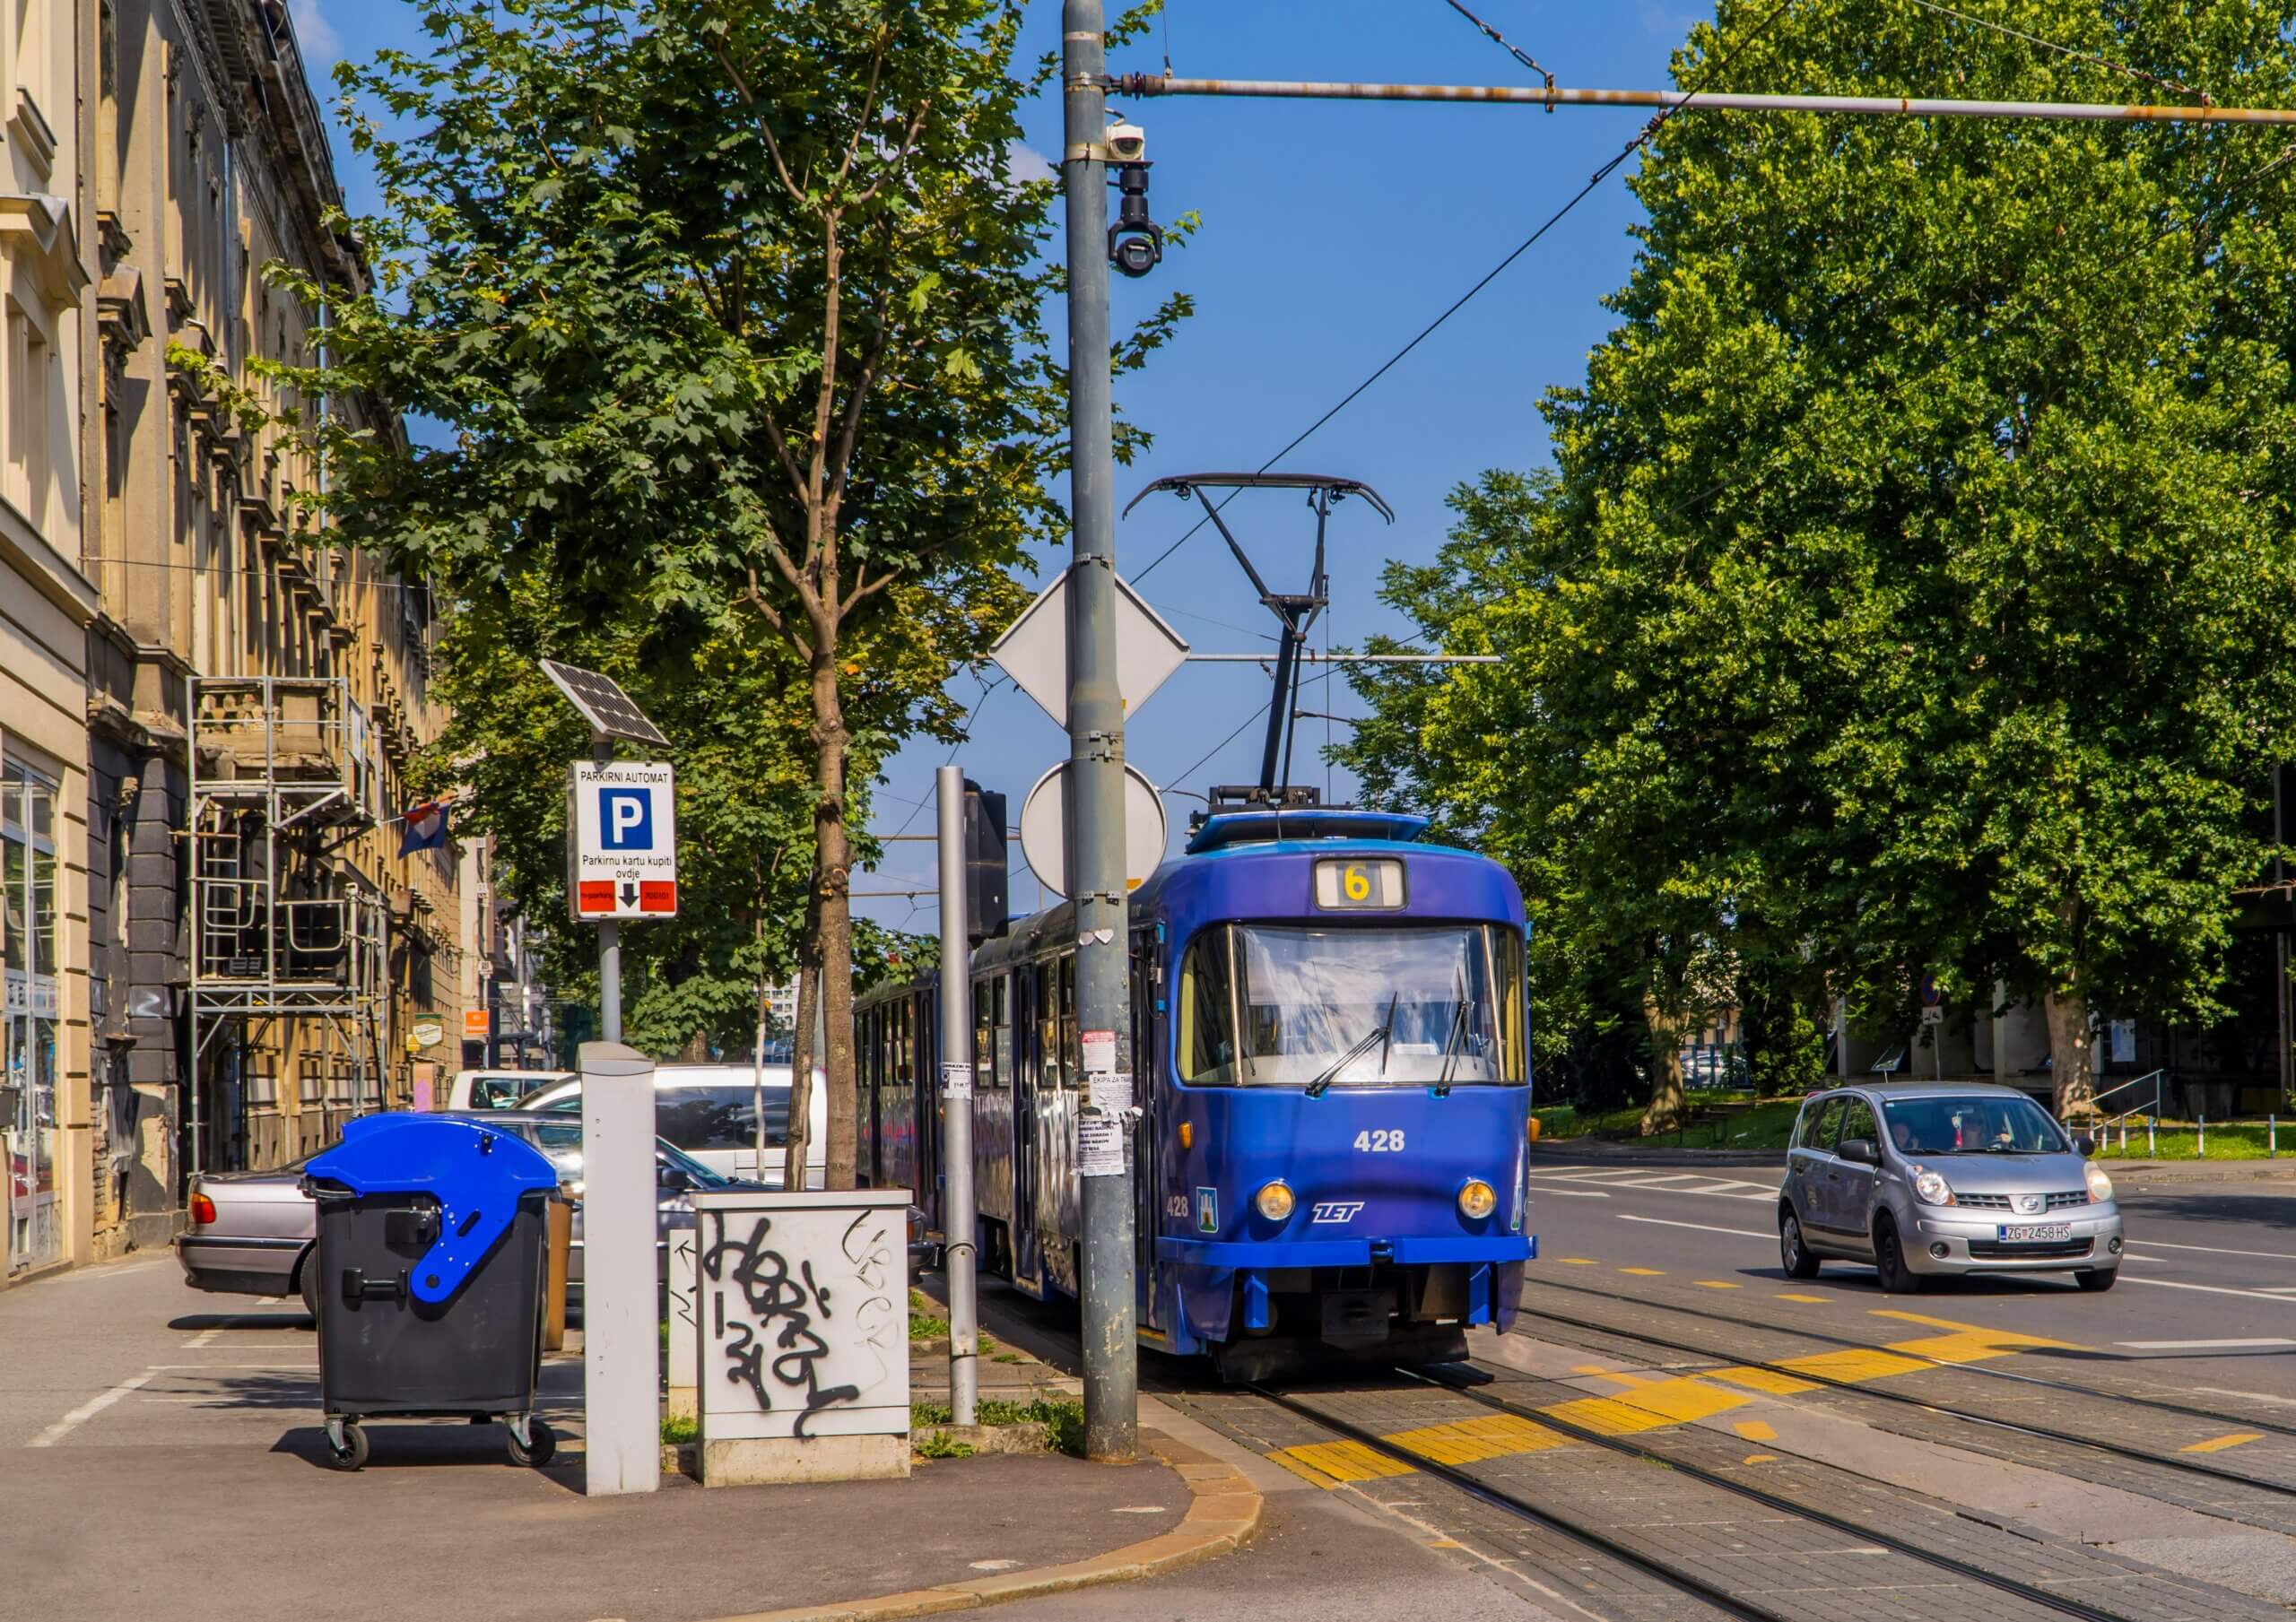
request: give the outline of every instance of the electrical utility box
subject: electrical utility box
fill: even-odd
[[[1005,794],[985,790],[969,778],[964,783],[962,837],[964,846],[968,932],[972,944],[1005,934],[1008,919],[1008,888],[1007,810]]]

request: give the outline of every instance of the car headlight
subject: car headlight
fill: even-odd
[[[1491,1185],[1483,1180],[1471,1178],[1462,1187],[1457,1197],[1458,1207],[1462,1214],[1470,1220],[1482,1220],[1489,1217],[1496,1208],[1496,1195]]]
[[[2093,1163],[2084,1164],[2084,1176],[2091,1201],[2097,1203],[2109,1202],[2114,1197],[2114,1189],[2110,1177]]]
[[[1943,1175],[1935,1170],[1916,1167],[1911,1184],[1918,1199],[1925,1204],[1935,1206],[1950,1206],[1955,1203],[1954,1195]]]
[[[1255,1200],[1256,1208],[1263,1218],[1272,1222],[1280,1222],[1288,1219],[1295,1210],[1296,1200],[1292,1191],[1280,1179],[1265,1184],[1258,1191]]]

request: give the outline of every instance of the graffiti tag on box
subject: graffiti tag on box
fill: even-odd
[[[906,1252],[896,1210],[771,1209],[755,1206],[700,1212],[699,1285],[703,1317],[700,1397],[706,1436],[799,1436],[900,1431],[907,1427],[908,1377]]]

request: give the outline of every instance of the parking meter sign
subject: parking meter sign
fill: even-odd
[[[575,763],[570,776],[568,889],[570,917],[576,922],[673,917],[678,911],[674,770],[667,762],[608,761]]]

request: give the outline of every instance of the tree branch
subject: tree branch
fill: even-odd
[[[801,660],[810,663],[813,655],[812,647],[802,633],[790,625],[759,586],[757,572],[753,565],[747,568],[744,598],[773,630],[790,643]],[[778,548],[772,551],[778,562],[781,560]]]

